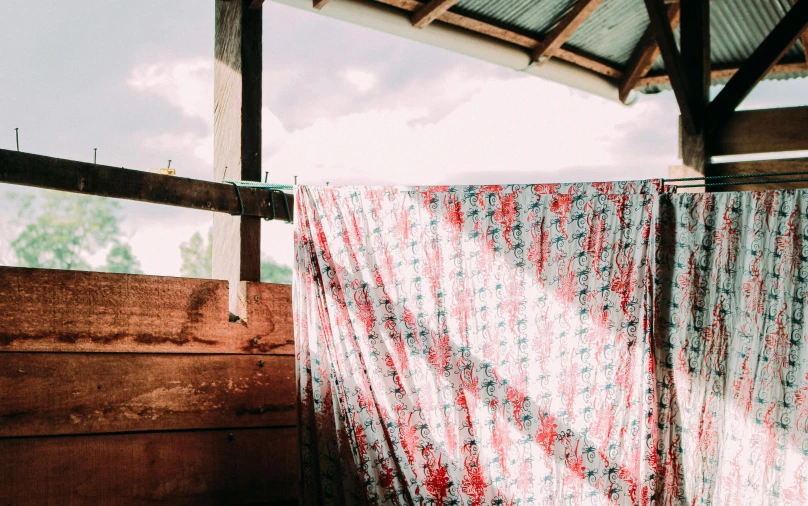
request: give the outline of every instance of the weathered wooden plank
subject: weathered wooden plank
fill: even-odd
[[[230,214],[239,214],[241,210],[235,188],[230,184],[164,175],[142,171],[56,158],[14,151],[0,149],[0,182],[98,196],[131,200]],[[288,220],[280,193],[257,188],[239,188],[245,216]],[[286,195],[290,212],[294,210],[293,195]],[[274,214],[269,202],[274,198],[276,212]]]
[[[786,15],[775,27],[713,100],[709,106],[710,130],[716,130],[722,127],[758,82],[764,78],[794,43],[808,23],[808,0],[797,0]]]
[[[542,41],[533,52],[532,59],[539,65],[545,63],[550,57],[554,56],[556,52],[590,16],[601,4],[603,0],[578,0],[572,7],[543,38]]]
[[[639,80],[646,75],[651,68],[654,62],[660,56],[660,51],[653,28],[649,25],[631,55],[618,85],[619,93],[619,97],[622,102],[626,102],[630,93],[636,86]],[[676,3],[668,6],[667,13],[672,29],[674,29],[678,26],[680,18],[680,4]]]
[[[789,151],[808,150],[808,106],[798,107],[738,111],[733,114],[722,128],[712,134],[711,139],[712,156]]]
[[[290,285],[245,282],[238,290],[246,295],[247,318],[231,324],[228,317],[228,285],[226,281],[7,267],[0,267],[0,351],[147,352],[176,353],[253,353],[290,354],[294,352]]]
[[[449,10],[449,8],[456,4],[459,0],[432,0],[413,13],[411,23],[416,28],[423,28]]]
[[[215,428],[293,426],[297,423],[294,360],[293,356],[143,354],[69,353],[0,353],[0,382],[3,393],[0,397],[0,437],[8,437]]]
[[[709,187],[709,191],[760,191],[767,190],[808,188],[808,182],[777,182],[783,180],[797,179],[803,177],[798,175],[778,176],[778,173],[808,172],[808,158],[790,159],[715,163],[708,165],[707,176],[719,176],[753,174],[765,174],[766,176],[734,180],[735,184]],[[772,181],[762,184],[742,184],[746,182],[758,181],[760,180]]]
[[[767,75],[772,75],[808,71],[808,64],[800,61],[795,63],[779,64],[774,66]],[[670,79],[668,75],[664,74],[657,74],[649,75],[640,79],[637,83],[635,87],[658,86],[670,84]],[[711,70],[711,79],[714,81],[720,79],[728,79],[738,72],[739,67],[735,66],[727,66],[720,68],[715,68]]]
[[[163,505],[220,505],[260,503],[295,499],[299,493],[299,460],[297,454],[297,430],[293,428],[220,431],[168,432],[94,436],[0,439],[0,505],[37,506],[48,504],[72,506],[114,505],[118,506]]]
[[[261,181],[262,46],[262,10],[249,10],[249,0],[230,1],[215,0],[214,85],[214,180],[226,179],[248,181]],[[234,288],[241,281],[260,281],[260,219],[255,217],[214,215],[212,239],[213,258],[212,263],[213,277],[228,280]],[[230,311],[243,318],[244,314],[238,314],[237,291],[231,290],[229,300]]]

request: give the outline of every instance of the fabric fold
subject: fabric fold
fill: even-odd
[[[311,504],[506,504],[530,501],[537,504],[644,504],[655,494],[655,374],[652,361],[651,322],[653,266],[652,235],[661,181],[580,184],[391,188],[299,187],[297,197],[295,306],[305,502]]]

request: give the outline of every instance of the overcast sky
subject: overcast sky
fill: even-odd
[[[274,183],[291,183],[295,175],[301,184],[461,184],[627,179],[665,177],[669,165],[676,164],[677,109],[671,91],[641,98],[632,108],[477,60],[268,1],[264,8],[264,57],[263,166]],[[22,151],[91,162],[96,147],[99,163],[138,169],[163,167],[169,158],[180,176],[212,179],[213,39],[213,3],[194,0],[119,2],[96,0],[64,0],[50,3],[16,2],[0,16],[0,148],[14,149],[14,128],[19,126]],[[124,230],[146,274],[179,275],[179,243],[197,231],[206,232],[212,220],[209,213],[124,201]],[[742,105],[747,108],[808,104],[808,79],[765,83]],[[291,226],[280,223],[264,224],[261,250],[283,263],[292,263]],[[0,263],[12,264],[8,245],[14,234],[6,191],[28,191],[0,184]]]

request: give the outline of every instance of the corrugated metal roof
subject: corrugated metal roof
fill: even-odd
[[[793,0],[711,0],[711,51],[713,68],[724,68],[738,66],[750,56],[754,50],[792,6]],[[644,0],[605,0],[564,45],[609,63],[619,68],[624,68],[648,23]],[[548,32],[575,2],[571,0],[461,0],[451,11],[539,39]],[[806,61],[801,42],[788,50],[781,63],[792,63]],[[660,57],[654,64],[649,74],[664,73],[664,65]],[[778,79],[808,75],[807,71],[798,73],[773,75],[769,78]],[[659,88],[648,88],[649,92]]]

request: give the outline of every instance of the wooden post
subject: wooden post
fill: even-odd
[[[262,9],[250,9],[251,0],[215,0],[214,147],[214,176],[217,181],[223,179],[254,181],[261,181],[262,34]],[[240,281],[260,281],[260,217],[214,215],[212,273],[214,278],[227,280],[230,284],[229,311],[242,318],[246,317],[239,302]]]
[[[680,29],[681,60],[687,85],[685,90],[686,100],[690,108],[692,130],[680,126],[680,148],[683,164],[698,173],[704,174],[710,158],[708,136],[708,125],[707,108],[709,104],[709,89],[711,81],[709,17],[710,1],[690,0],[681,2]]]

